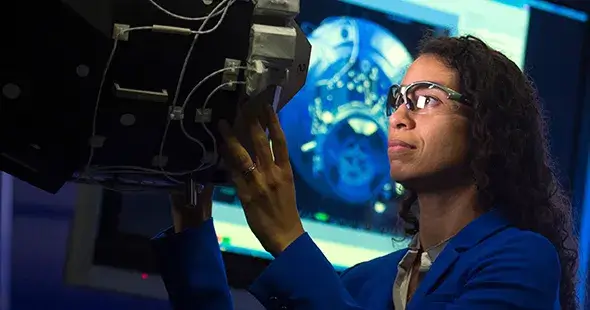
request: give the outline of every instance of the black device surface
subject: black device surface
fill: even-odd
[[[78,184],[76,190],[78,203],[70,234],[67,259],[64,269],[64,280],[68,285],[84,286],[166,299],[166,293],[161,279],[157,261],[150,240],[166,228],[171,226],[170,205],[167,192],[161,191],[127,192],[123,193],[106,190],[96,185]],[[267,259],[227,252],[222,252],[229,283],[232,288],[239,289],[247,288],[266,266],[271,262]]]
[[[34,4],[36,10],[31,10],[31,3],[24,1],[11,2],[2,12],[2,19],[5,23],[14,17],[21,18],[20,26],[3,26],[3,50],[6,54],[0,61],[0,84],[10,89],[11,97],[0,97],[0,169],[41,189],[55,194],[75,172],[85,169],[89,156],[89,144],[96,112],[96,128],[94,134],[103,138],[104,144],[94,152],[91,165],[106,166],[136,166],[154,169],[153,159],[158,154],[180,72],[193,37],[142,30],[129,32],[129,41],[120,40],[103,84],[101,97],[97,109],[96,104],[99,88],[114,41],[112,37],[113,25],[117,23],[138,26],[162,25],[198,29],[202,21],[187,21],[171,17],[158,10],[147,1],[136,0],[86,1],[82,4],[76,2],[52,0]],[[188,64],[177,103],[182,104],[188,92],[207,75],[224,67],[226,58],[245,61],[248,53],[253,4],[245,1],[237,1],[229,9],[223,23],[213,32],[200,35]],[[163,155],[167,157],[166,171],[191,171],[197,167],[203,154],[199,145],[191,141],[180,131],[178,122],[173,122],[169,128]],[[184,113],[187,132],[211,149],[212,140],[200,123],[194,123],[196,111],[203,103],[212,90],[222,83],[221,74],[203,84],[188,103]],[[215,125],[219,119],[233,120],[242,91],[239,87],[236,91],[219,91],[209,103],[212,113],[209,127],[215,137],[219,139]],[[163,5],[172,12],[190,12],[192,16],[207,16],[221,0],[215,0],[209,6],[200,1],[166,1]],[[154,92],[166,90],[168,96],[164,102],[128,99],[115,96],[116,85],[122,88]],[[223,183],[226,175],[213,167],[192,175],[195,179],[204,178]],[[209,29],[216,25],[219,17],[213,17],[204,29]],[[155,185],[166,178],[159,176],[151,180]],[[132,125],[122,119],[132,117]]]
[[[125,270],[155,275],[160,273],[150,240],[171,223],[170,212],[170,205],[167,192],[152,192],[122,193],[103,189],[101,204],[101,214],[95,242],[95,249],[93,259],[93,265],[104,266]],[[238,289],[247,288],[260,273],[270,262],[270,260],[251,256],[245,256],[229,252],[222,252],[230,286]],[[250,268],[242,268],[246,265]]]

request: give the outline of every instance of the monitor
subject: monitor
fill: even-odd
[[[302,12],[297,20],[313,45],[307,84],[279,114],[287,139],[296,182],[298,208],[306,230],[338,271],[406,247],[408,240],[396,233],[397,207],[405,188],[390,179],[386,151],[387,121],[384,111],[385,91],[392,83],[399,82],[408,66],[417,55],[419,42],[425,34],[442,35],[474,34],[505,53],[521,67],[525,64],[530,15],[540,10],[583,23],[588,18],[583,13],[533,0],[338,0],[301,0]],[[168,198],[166,192],[115,192],[81,184],[80,201],[73,227],[66,278],[71,283],[160,297],[166,296],[150,251],[149,238],[171,224]],[[262,247],[248,227],[234,188],[224,187],[215,190],[213,213],[220,246],[223,251],[230,284],[236,288],[245,288],[273,259]],[[137,284],[119,284],[124,277]]]
[[[343,270],[356,264],[391,252],[406,246],[408,240],[395,235],[398,202],[405,189],[390,179],[386,151],[387,121],[384,111],[386,89],[393,83],[400,82],[405,70],[416,56],[419,43],[426,33],[456,35],[471,34],[481,38],[493,47],[503,52],[520,66],[524,67],[530,14],[536,10],[550,11],[557,15],[584,22],[587,18],[584,14],[538,1],[408,0],[377,1],[373,0],[303,0],[299,22],[313,46],[307,84],[281,112],[280,117],[288,142],[292,165],[296,178],[297,200],[305,228],[337,270]],[[219,188],[215,196],[214,215],[221,246],[227,251],[271,259],[247,227],[234,188]]]

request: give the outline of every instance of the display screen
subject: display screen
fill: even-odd
[[[476,35],[523,67],[525,59],[530,10],[551,10],[566,17],[583,20],[584,14],[555,7],[541,1],[439,0],[301,0],[302,12],[297,19],[313,46],[307,84],[279,114],[287,139],[296,181],[297,201],[305,229],[337,269],[342,269],[405,247],[408,240],[395,235],[397,219],[397,207],[404,188],[390,179],[386,149],[387,119],[384,112],[386,91],[391,84],[400,82],[406,69],[416,56],[419,41],[427,34]],[[271,259],[248,228],[235,191],[231,188],[220,188],[215,192],[214,217],[221,246],[226,251]]]
[[[415,58],[420,41],[426,34],[441,35],[473,34],[505,53],[519,65],[524,67],[530,16],[538,10],[560,15],[564,18],[586,22],[586,16],[582,13],[531,0],[339,0],[301,0],[302,11],[297,20],[313,46],[307,84],[279,114],[287,138],[296,184],[298,207],[306,230],[338,271],[405,247],[409,241],[396,233],[398,204],[405,188],[390,179],[387,155],[387,120],[385,112],[385,92],[391,84],[400,82],[407,68]],[[100,227],[95,252],[95,264],[157,273],[156,263],[149,256],[149,239],[171,223],[166,193],[127,193],[120,195],[105,191]],[[228,277],[233,287],[244,287],[272,258],[262,247],[248,227],[234,188],[225,187],[215,190],[213,212],[218,239],[228,268]]]

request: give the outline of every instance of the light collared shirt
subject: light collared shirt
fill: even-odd
[[[405,310],[408,300],[408,292],[413,270],[413,266],[420,252],[420,264],[418,278],[418,282],[419,284],[435,260],[442,251],[448,242],[448,240],[423,252],[420,249],[420,242],[417,234],[415,235],[409,245],[407,252],[398,264],[398,270],[393,289],[393,298],[395,310]]]

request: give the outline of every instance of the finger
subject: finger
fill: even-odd
[[[270,105],[265,109],[268,116],[269,124],[268,122],[269,135],[272,142],[272,149],[274,156],[274,160],[277,165],[281,167],[284,167],[289,164],[289,158],[288,149],[285,136],[280,123],[278,116],[272,107]]]
[[[260,196],[260,193],[264,192],[264,184],[262,184],[261,179],[253,177],[246,176],[246,177],[242,174],[232,174],[232,181],[236,189],[238,198],[239,198],[243,208],[246,209],[256,198]]]
[[[261,116],[264,114],[264,110],[259,106],[254,106],[248,113],[247,119],[248,127],[249,132],[251,141],[252,141],[253,151],[257,159],[257,163],[262,169],[270,167],[274,164],[271,151],[270,143],[267,135],[261,124],[263,121]]]
[[[240,143],[232,131],[229,124],[223,120],[219,124],[219,130],[225,142],[224,146],[222,148],[222,156],[225,162],[229,164],[230,168],[234,174],[244,174],[248,170],[255,165],[247,151]],[[256,169],[249,174],[256,175]]]
[[[232,182],[236,189],[238,198],[239,198],[242,203],[242,206],[246,205],[247,203],[251,201],[251,197],[249,183],[243,178],[242,174],[236,173],[232,173]]]
[[[267,102],[263,102],[265,103],[262,103],[258,110],[258,120],[261,126],[265,131],[266,134],[266,129],[268,128],[269,122],[269,115],[267,112],[266,108],[272,106]]]

